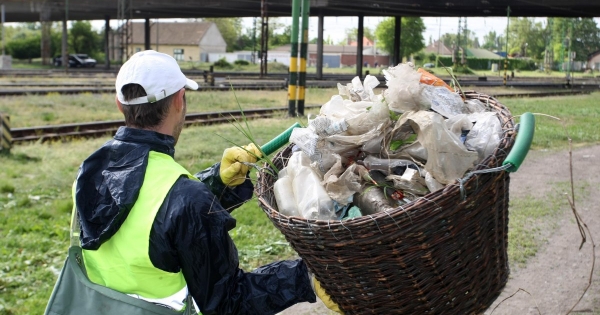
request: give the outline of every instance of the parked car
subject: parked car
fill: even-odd
[[[70,68],[77,67],[95,67],[97,63],[95,59],[91,58],[86,54],[70,54],[69,57],[69,66]],[[62,66],[62,56],[60,55],[56,57],[55,57],[53,61],[53,64],[58,67],[58,66]]]
[[[425,68],[434,68],[434,64],[432,63],[426,63],[422,66]]]

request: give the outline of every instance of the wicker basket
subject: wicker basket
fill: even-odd
[[[509,175],[504,171],[479,174],[470,178],[463,186],[449,185],[444,189],[429,194],[405,207],[345,221],[319,221],[284,216],[277,211],[273,188],[276,178],[265,171],[260,171],[256,191],[260,206],[297,252],[340,308],[347,314],[478,314],[488,308],[505,286],[509,273],[507,254],[509,187]],[[498,113],[505,134],[498,148],[478,166],[478,170],[500,166],[514,143],[514,122],[509,110],[492,97],[474,92],[465,92],[467,99],[478,99]],[[291,155],[291,145],[276,154],[273,162],[281,170]]]

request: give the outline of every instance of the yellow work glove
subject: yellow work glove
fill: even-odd
[[[230,187],[239,185],[243,183],[249,170],[249,166],[242,163],[242,162],[249,163],[255,163],[262,155],[260,150],[252,143],[242,147],[233,147],[225,149],[221,162],[220,169],[220,176],[223,183]]]
[[[309,277],[311,277],[311,283],[314,291],[317,297],[323,302],[325,306],[331,310],[340,314],[345,314],[340,309],[337,303],[335,303],[322,287],[317,279],[313,275],[309,273]]]

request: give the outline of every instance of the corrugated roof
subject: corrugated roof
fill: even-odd
[[[471,57],[487,59],[504,59],[504,58],[497,54],[485,49],[473,48],[467,48],[467,57]]]
[[[431,53],[438,54],[444,56],[451,56],[452,54],[452,50],[446,46],[441,42],[441,41],[437,40],[431,44],[429,45],[424,49],[426,53]]]
[[[161,22],[151,24],[150,31],[150,39],[151,43],[156,43],[156,33],[158,29],[158,40],[159,44],[168,45],[199,45],[199,42],[214,22]],[[132,23],[132,44],[144,44],[144,23]]]

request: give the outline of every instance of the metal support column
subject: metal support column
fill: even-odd
[[[110,69],[110,44],[109,40],[110,26],[110,16],[106,15],[105,16],[104,39],[105,60],[105,64],[104,69]]]
[[[316,68],[316,77],[319,81],[323,79],[323,40],[324,24],[324,16],[321,10],[320,10],[318,18],[318,34],[317,45]]]
[[[292,11],[291,40],[291,50],[289,71],[288,94],[288,117],[296,117],[296,105],[298,97],[298,92],[297,88],[298,84],[298,48],[299,26],[300,9],[302,0],[292,0]]]
[[[298,104],[298,116],[304,116],[305,95],[306,79],[306,71],[308,55],[308,30],[309,26],[310,10],[310,0],[303,0],[301,9],[302,15],[302,26],[300,46],[300,62],[299,77]]]
[[[144,31],[144,49],[146,50],[150,50],[150,20],[149,18],[145,18]]]
[[[51,8],[44,3],[40,10],[41,37],[41,53],[42,65],[47,65],[51,63],[51,29],[52,25],[51,16]]]
[[[509,36],[508,38],[509,30],[510,12],[510,8],[508,5],[507,10],[507,20],[506,39],[505,59],[504,62],[504,76],[503,83],[505,87],[507,84],[507,78],[508,58],[508,48]]]
[[[267,4],[267,0],[261,0],[261,45],[260,58],[261,62],[260,69],[260,77],[262,78],[267,75],[268,69],[267,60],[268,62],[268,23]]]
[[[68,61],[69,59],[67,55],[68,53],[68,32],[67,28],[68,16],[68,0],[67,0],[65,6],[65,14],[63,18],[62,25],[62,46],[61,50],[62,64],[66,71],[68,71],[68,66],[69,62]]]
[[[358,18],[357,46],[356,61],[356,74],[359,78],[363,79],[362,69],[363,71],[363,48],[364,26],[364,15],[359,15]]]
[[[401,17],[396,15],[395,19],[394,34],[394,38],[393,59],[393,66],[394,66],[402,62],[400,51],[401,39]]]

